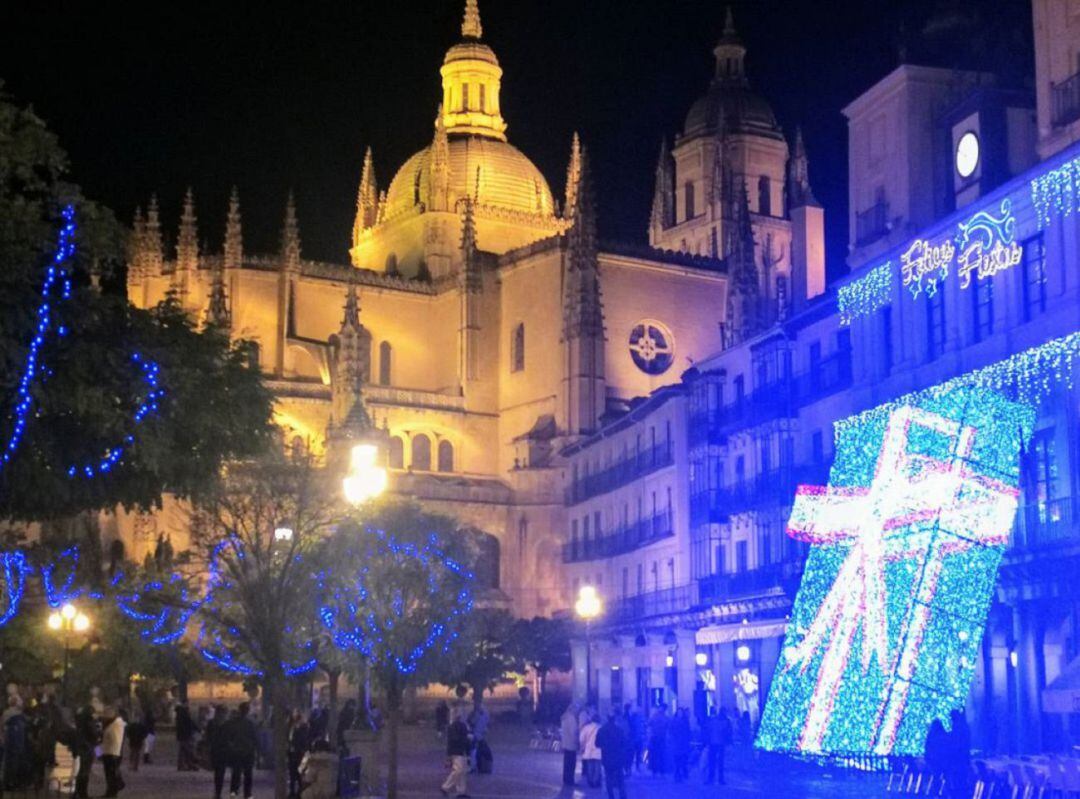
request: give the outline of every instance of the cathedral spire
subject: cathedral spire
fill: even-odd
[[[128,275],[130,279],[136,279],[144,277],[147,262],[146,253],[146,222],[140,205],[135,209],[131,231],[128,238],[127,255]]]
[[[563,213],[565,218],[572,218],[577,200],[578,186],[580,182],[582,165],[581,160],[581,147],[578,132],[574,131],[572,139],[570,158],[568,163],[566,185],[565,201]]]
[[[820,206],[814,195],[809,181],[808,160],[802,134],[801,127],[797,127],[794,146],[788,165],[788,185],[789,207],[794,208],[807,205]]]
[[[482,28],[477,0],[466,0],[465,11],[461,31],[463,37],[468,38],[480,39],[482,36]]]
[[[289,272],[298,272],[300,268],[300,240],[293,192],[290,190],[287,201],[282,233],[280,257],[282,270]]]
[[[463,278],[466,291],[477,292],[481,290],[482,284],[478,254],[476,225],[472,198],[466,197],[462,203],[462,235],[461,246],[463,262]]]
[[[665,229],[672,226],[674,219],[674,199],[673,172],[671,158],[666,138],[662,138],[660,145],[655,174],[654,196],[651,213],[651,227],[653,231],[654,239]]]
[[[331,427],[336,438],[354,439],[362,436],[373,428],[363,395],[363,386],[370,379],[371,335],[360,322],[360,307],[355,279],[349,279],[341,326],[336,336],[331,337],[334,358],[332,366],[332,414]]]
[[[147,274],[160,275],[163,267],[164,254],[158,203],[156,194],[152,194],[147,209],[145,228],[144,253],[146,260],[144,266]]]
[[[734,208],[734,225],[732,249],[728,257],[728,270],[730,286],[728,324],[733,343],[750,337],[760,329],[760,283],[756,259],[755,242],[750,213],[748,193],[745,181],[741,181],[738,190],[738,198]]]
[[[581,150],[581,166],[571,218],[572,224],[567,234],[567,265],[566,294],[564,302],[564,317],[563,338],[603,336],[603,316],[598,275],[595,211],[590,172],[586,152]]]
[[[358,246],[360,234],[376,224],[378,212],[378,192],[373,160],[372,147],[366,147],[357,199],[357,207],[353,230],[353,247]]]
[[[177,270],[195,271],[198,267],[198,257],[197,222],[192,188],[188,187],[184,197],[177,242]]]
[[[243,255],[241,219],[238,190],[234,185],[231,192],[226,221],[223,251],[223,266],[226,271],[241,268]]]
[[[443,118],[443,108],[440,104],[434,123],[434,134],[430,152],[430,175],[428,205],[428,209],[434,211],[444,211],[451,210],[452,204],[450,196],[450,166],[449,141]]]
[[[176,247],[176,267],[173,274],[172,287],[182,305],[186,306],[193,276],[197,270],[199,258],[197,224],[192,188],[188,187],[184,197]]]

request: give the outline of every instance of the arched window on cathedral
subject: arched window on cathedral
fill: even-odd
[[[470,94],[470,86],[467,82],[462,85],[462,111],[466,111],[470,110],[469,96]]]
[[[479,103],[478,110],[485,113],[487,112],[486,91],[486,85],[482,82],[479,86]]]
[[[695,190],[693,181],[686,181],[684,189],[685,220],[690,220],[696,215],[695,202]]]
[[[392,349],[391,344],[387,341],[382,341],[379,347],[379,384],[385,386],[391,385],[392,371]]]
[[[392,436],[389,442],[388,465],[390,469],[404,469],[404,447],[402,438],[399,436]]]
[[[421,471],[431,471],[431,442],[429,438],[426,434],[421,433],[414,436],[411,443],[411,469]]]
[[[525,366],[525,328],[524,323],[520,323],[513,328],[510,346],[510,368],[511,372],[519,372],[524,370]]]
[[[454,471],[454,451],[453,444],[448,440],[443,439],[439,441],[438,448],[438,471],[448,473]]]
[[[396,254],[391,253],[387,256],[385,270],[388,275],[395,276],[398,274],[398,266]]]
[[[771,215],[771,182],[768,176],[763,175],[759,178],[758,187],[758,213],[764,215]]]

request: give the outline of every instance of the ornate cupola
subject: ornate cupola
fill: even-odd
[[[482,29],[477,0],[467,0],[461,31],[464,40],[448,49],[441,71],[443,90],[443,121],[446,131],[450,135],[462,133],[488,137],[506,141],[506,122],[502,119],[499,100],[502,70],[492,49],[481,41]]]
[[[716,61],[716,69],[715,78],[720,81],[731,82],[745,82],[744,60],[746,53],[746,49],[735,29],[731,7],[726,9],[725,26],[720,39],[713,51]]]

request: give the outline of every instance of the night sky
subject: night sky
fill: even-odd
[[[229,188],[239,186],[247,252],[275,251],[287,190],[295,190],[305,257],[346,262],[363,148],[372,145],[381,189],[408,156],[428,144],[441,91],[438,70],[447,47],[457,41],[464,0],[415,0],[256,4],[34,2],[10,0],[0,10],[0,78],[17,103],[31,104],[57,134],[72,158],[74,176],[90,197],[103,201],[129,223],[134,206],[158,192],[168,236],[174,238],[180,200],[187,184],[195,191],[201,238],[218,253]],[[705,0],[479,0],[485,36],[504,68],[502,103],[510,140],[537,164],[561,198],[571,133],[578,129],[593,159],[603,237],[645,242],[659,139],[678,131],[691,102],[705,91],[713,69],[712,48],[722,29],[725,3]],[[803,125],[816,195],[826,208],[831,277],[842,274],[847,232],[846,125],[840,109],[893,68],[902,48],[913,62],[993,69],[1014,85],[1030,74],[1030,0],[915,0],[745,0],[732,3],[739,32],[748,47],[747,67],[754,87],[770,100],[786,132]]]

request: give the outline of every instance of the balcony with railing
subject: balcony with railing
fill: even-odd
[[[1080,544],[1080,504],[1071,497],[1062,497],[1041,502],[1022,505],[1018,508],[1011,541],[1014,548],[1028,550],[1060,545],[1071,542]]]
[[[794,416],[800,408],[850,387],[852,383],[852,353],[850,348],[843,348],[820,360],[814,368],[791,378],[773,381],[754,390],[748,398],[717,408],[697,408],[691,412],[689,422],[691,444],[707,443],[722,445],[730,434],[738,430],[752,427],[788,416]]]
[[[804,558],[783,561],[740,572],[713,574],[698,580],[698,599],[701,604],[714,604],[756,596],[780,589],[793,596],[802,574]]]
[[[822,462],[793,467],[787,466],[765,472],[727,487],[709,489],[692,493],[690,501],[691,526],[695,527],[707,523],[726,523],[732,514],[763,508],[786,507],[792,505],[797,485],[824,485],[829,479],[829,464]]]
[[[673,463],[673,448],[670,441],[666,441],[616,462],[607,468],[594,474],[580,476],[567,487],[565,499],[567,505],[573,505],[599,495],[616,489]]]
[[[1052,124],[1056,127],[1064,126],[1080,118],[1080,72],[1062,81],[1051,85],[1052,105]]]
[[[625,623],[635,623],[645,618],[667,615],[683,612],[700,604],[698,598],[697,583],[693,583],[609,601],[605,610],[604,621],[616,624]]]
[[[674,532],[670,508],[657,514],[619,528],[608,534],[581,540],[572,540],[563,545],[563,563],[581,562],[610,557],[632,551],[644,546],[672,537]]]

